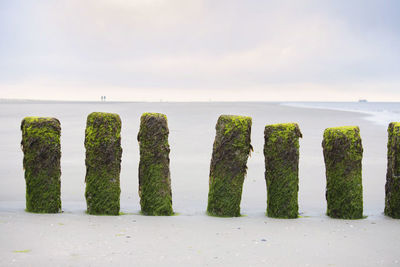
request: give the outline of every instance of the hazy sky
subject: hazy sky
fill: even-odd
[[[76,0],[0,0],[0,98],[62,99],[75,100],[98,100],[102,94],[111,100],[233,100],[286,101],[319,100],[330,101],[367,99],[373,101],[400,101],[400,1],[368,0],[262,1],[256,0]]]

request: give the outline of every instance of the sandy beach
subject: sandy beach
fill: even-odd
[[[0,137],[1,156],[0,167],[0,266],[124,266],[128,265],[147,266],[214,266],[223,265],[246,266],[400,266],[400,222],[383,215],[386,172],[386,161],[387,127],[365,119],[367,115],[362,113],[292,107],[281,105],[277,103],[160,103],[70,102],[2,102],[0,106]],[[248,171],[243,188],[241,207],[242,218],[219,218],[207,216],[205,212],[207,203],[209,168],[217,118],[222,114],[248,115],[253,118],[252,143],[254,151],[248,161]],[[92,216],[85,213],[86,205],[84,196],[85,154],[83,142],[87,114],[94,111],[116,112],[122,117],[122,129],[121,212],[122,216]],[[25,212],[25,185],[22,161],[20,122],[26,116],[52,116],[61,120],[62,214],[33,214]],[[323,130],[328,127],[355,125],[360,127],[364,151],[363,165],[364,214],[367,218],[360,220],[337,220],[326,217],[325,184],[325,171],[321,145]],[[174,212],[178,215],[169,217],[152,217],[139,215],[138,178],[139,148],[136,138],[139,128],[140,115],[144,112],[159,112],[167,114],[170,132],[169,141],[171,149],[170,160]],[[264,177],[263,132],[265,124],[297,122],[303,134],[300,140],[299,193],[299,204],[300,218],[288,220],[269,218],[265,216],[266,204],[266,189]]]

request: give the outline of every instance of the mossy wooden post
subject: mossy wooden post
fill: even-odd
[[[362,159],[363,151],[359,127],[353,126],[328,128],[324,132],[322,145],[326,171],[326,179],[327,183],[326,188],[327,210],[327,215],[334,218],[349,219],[358,219],[363,217],[363,199],[362,176]]]
[[[252,120],[250,117],[226,115],[221,115],[216,125],[216,135],[214,143],[211,163],[210,168],[209,184],[208,205],[207,210],[208,214],[214,216],[231,217],[240,216],[240,206],[243,184],[247,169],[247,163],[248,157],[252,148],[250,142]]]
[[[86,188],[85,194],[87,205],[87,211],[89,214],[104,215],[119,215],[120,205],[120,180],[121,158],[122,153],[120,132],[121,130],[121,121],[118,114],[94,112],[87,117],[87,122],[85,134],[86,161],[86,178],[85,176]]]
[[[393,122],[389,124],[388,131],[387,158],[387,170],[385,190],[385,206],[384,213],[388,216],[395,218],[400,219],[400,122]]]
[[[25,171],[26,191],[26,210],[30,212],[45,213],[57,213],[61,211],[61,182],[60,178],[61,174],[60,162],[61,154],[60,137],[61,131],[60,122],[54,118],[27,117],[22,120],[21,126],[22,134],[22,149],[24,154],[23,165]]]
[[[168,142],[168,137],[169,133],[166,115],[158,113],[145,113],[141,116],[140,127],[138,138],[140,149],[139,178],[139,192],[141,208],[142,213],[146,215],[173,215],[171,185],[169,163],[169,154],[170,150]]]
[[[288,123],[286,124],[278,124],[265,126],[264,136],[265,140],[264,150],[265,162],[265,177],[267,189],[267,216],[278,218],[298,218],[298,189],[299,180],[298,175],[299,153],[299,137],[302,137],[298,124],[294,123]]]

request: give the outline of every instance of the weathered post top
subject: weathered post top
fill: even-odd
[[[118,114],[101,112],[93,112],[88,115],[87,120],[85,134],[85,148],[95,147],[99,145],[100,142],[104,142],[113,143],[120,141],[121,124],[121,120]],[[101,139],[96,140],[97,136],[98,137],[104,137]]]

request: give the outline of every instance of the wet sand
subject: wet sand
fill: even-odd
[[[383,266],[400,265],[400,222],[384,216],[384,189],[386,170],[386,126],[377,125],[364,119],[366,115],[359,113],[290,107],[272,103],[72,103],[36,102],[32,103],[0,103],[1,111],[0,147],[2,147],[0,168],[0,265],[29,266],[84,266],[137,265],[141,266],[174,265],[186,266],[227,265],[241,266],[246,265],[326,266]],[[251,116],[253,120],[252,143],[254,151],[248,161],[248,174],[244,184],[241,208],[243,217],[235,218],[216,218],[205,215],[208,189],[208,175],[217,118],[221,114],[234,114]],[[122,121],[121,211],[126,214],[118,217],[85,215],[84,182],[85,170],[83,145],[86,116],[93,111],[115,112],[120,114]],[[24,212],[25,182],[23,178],[20,124],[23,117],[32,115],[39,116],[54,116],[60,119],[62,128],[62,214],[32,214]],[[364,151],[363,166],[364,214],[368,218],[360,220],[337,220],[326,217],[325,178],[321,141],[324,128],[344,125],[360,125]],[[144,112],[161,112],[167,114],[170,131],[171,161],[171,173],[174,209],[179,215],[170,217],[148,217],[139,215],[139,205],[137,172],[139,153],[136,137],[139,127],[140,114]],[[300,141],[300,178],[299,201],[301,218],[290,220],[272,219],[264,216],[266,205],[266,191],[264,178],[263,129],[265,124],[298,122],[304,137]]]

